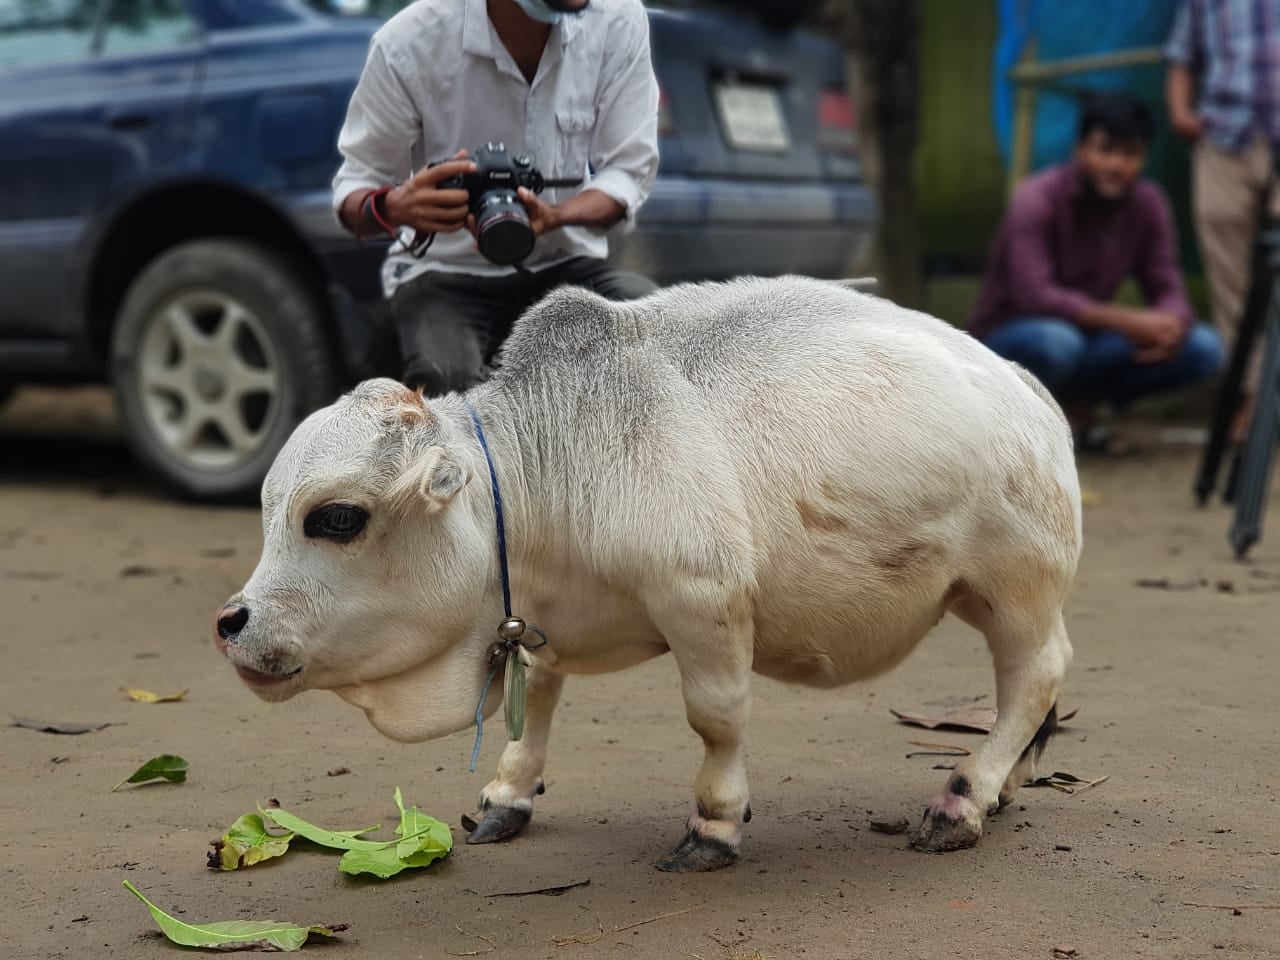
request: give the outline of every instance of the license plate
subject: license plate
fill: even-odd
[[[714,87],[714,94],[727,141],[734,149],[774,152],[787,152],[790,148],[790,140],[779,94],[776,88],[764,84],[718,83]]]

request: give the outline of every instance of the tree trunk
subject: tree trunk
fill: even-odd
[[[916,0],[827,0],[827,21],[843,41],[853,60],[853,93],[859,116],[860,152],[865,174],[880,201],[879,222],[872,253],[874,271],[879,280],[879,293],[903,305],[918,308],[923,306],[923,288],[914,185],[914,159],[918,124],[917,59],[918,13]]]

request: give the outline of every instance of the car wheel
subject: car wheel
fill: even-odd
[[[173,247],[146,266],[129,288],[111,338],[112,381],[130,442],[138,457],[184,495],[203,500],[253,501],[276,454],[303,416],[334,399],[337,387],[336,369],[314,295],[286,260],[255,244],[236,240],[200,240]]]

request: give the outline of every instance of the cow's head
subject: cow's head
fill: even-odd
[[[391,379],[371,380],[303,420],[280,452],[263,485],[263,552],[250,578],[216,615],[215,643],[252,691],[264,700],[279,702],[307,689],[329,689],[362,708],[381,732],[398,740],[422,740],[462,729],[472,719],[487,669],[485,654],[497,620],[486,604],[495,579],[496,553],[491,510],[482,509],[490,490],[487,475],[475,483],[474,440],[440,418],[419,394]],[[490,698],[486,713],[496,708],[501,696]]]

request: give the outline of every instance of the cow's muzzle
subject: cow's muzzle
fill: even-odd
[[[231,662],[240,678],[251,687],[262,688],[281,684],[298,676],[304,667],[279,653],[263,655],[261,651],[253,650],[254,643],[243,643],[245,631],[250,622],[251,614],[249,608],[240,604],[230,603],[223,607],[215,617],[215,647]]]

